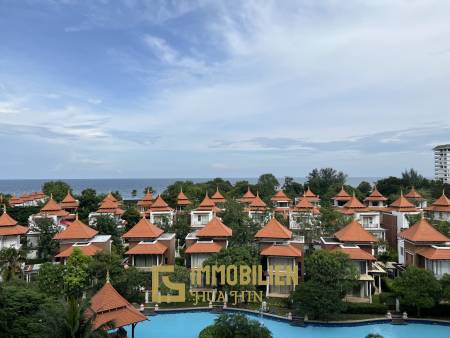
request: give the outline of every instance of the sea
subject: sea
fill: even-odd
[[[177,181],[182,181],[189,180],[195,183],[203,183],[213,178],[117,178],[115,179],[58,179],[66,182],[71,186],[73,193],[78,194],[83,190],[87,188],[93,188],[99,193],[107,193],[111,191],[119,191],[121,195],[124,199],[138,199],[143,196],[145,187],[151,186],[157,193],[163,192],[168,186]],[[20,194],[43,190],[42,186],[45,182],[56,179],[0,179],[0,193],[22,195]],[[357,186],[360,182],[365,181],[372,183],[376,182],[380,178],[376,177],[349,177],[346,183],[353,186]],[[225,178],[233,184],[237,181],[246,180],[253,184],[257,182],[258,178]],[[295,177],[295,181],[302,183],[306,182],[306,177]],[[137,197],[132,197],[132,191],[137,189]],[[281,185],[285,178],[278,178]]]

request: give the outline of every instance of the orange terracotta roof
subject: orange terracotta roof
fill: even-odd
[[[183,192],[181,189],[177,197],[177,205],[181,206],[184,205],[189,205],[193,203],[188,199],[188,198]]]
[[[23,204],[24,202],[24,200],[22,198],[18,197],[17,198],[14,194],[9,200],[9,204],[12,205]]]
[[[101,202],[99,209],[98,208],[97,213],[112,213],[118,215],[124,214],[123,213],[124,211],[123,210],[119,208],[117,203],[112,201],[113,200],[105,199]]]
[[[400,197],[391,204],[390,207],[391,208],[401,211],[417,211],[417,210],[416,206],[409,201],[404,197],[403,193],[401,193]]]
[[[272,218],[265,226],[256,233],[255,238],[268,238],[287,239],[291,239],[292,235],[292,232],[280,223],[274,218]]]
[[[314,205],[306,198],[305,197],[301,198],[295,206],[295,210],[304,210],[309,211],[313,209],[314,209]]]
[[[400,237],[408,240],[414,242],[450,242],[450,238],[444,235],[434,228],[426,219],[422,218],[419,221],[409,228],[402,231],[399,235]]]
[[[19,223],[7,214],[6,210],[5,209],[3,213],[0,217],[0,236],[7,236],[22,235],[28,232],[28,228],[17,224]]]
[[[214,242],[195,242],[195,243],[188,247],[185,252],[188,254],[199,253],[215,253],[219,252],[222,248],[223,247],[219,244]]]
[[[443,194],[429,207],[424,210],[428,211],[441,212],[445,212],[450,213],[450,199],[448,198],[447,197],[443,191]]]
[[[252,200],[249,206],[251,210],[255,210],[264,209],[267,207],[266,203],[260,198],[258,192],[256,196],[253,200]]]
[[[429,247],[428,248],[424,248],[417,251],[417,254],[431,260],[450,260],[450,247],[443,248]]]
[[[405,197],[409,199],[422,200],[424,199],[422,195],[416,191],[414,187],[412,187],[412,188],[406,195],[405,193]]]
[[[70,190],[65,197],[61,202],[61,207],[64,208],[76,208],[79,206],[79,202],[71,195]]]
[[[92,238],[97,235],[98,231],[91,228],[79,220],[77,214],[76,220],[69,225],[66,229],[56,234],[53,238],[55,240],[81,239],[88,239]]]
[[[208,194],[206,194],[204,198],[197,208],[195,210],[203,211],[201,210],[208,211],[213,210],[216,206],[214,201],[213,200],[209,198]]]
[[[216,203],[221,203],[225,202],[225,198],[224,197],[220,192],[218,188],[217,188],[216,192],[212,195],[211,199]]]
[[[54,257],[59,258],[65,258],[70,256],[73,252],[75,248],[77,248],[86,256],[93,256],[98,252],[103,250],[95,245],[95,244],[90,243],[86,245],[77,245],[75,246],[73,245],[67,248],[59,253]]]
[[[151,206],[150,209],[150,210],[154,212],[163,211],[172,211],[173,209],[169,207],[169,206],[159,194],[158,196]]]
[[[291,201],[291,199],[281,190],[279,191],[277,191],[273,197],[270,199],[273,201]]]
[[[319,202],[320,200],[319,196],[318,196],[312,192],[310,188],[308,187],[307,191],[304,192],[303,197],[304,198],[305,198],[311,202]]]
[[[373,190],[369,196],[365,198],[365,201],[386,201],[387,199],[386,197],[381,194],[378,190],[376,186],[375,186]]]
[[[372,255],[366,251],[358,247],[353,248],[345,247],[341,247],[341,246],[334,249],[336,251],[342,252],[346,254],[350,257],[351,260],[361,260],[376,261],[376,258]]]
[[[149,207],[152,205],[153,201],[153,197],[151,192],[149,191],[148,190],[142,199],[138,201],[137,205],[143,207]]]
[[[355,194],[353,194],[353,195],[346,203],[343,207],[349,209],[363,209],[367,207],[359,201],[355,196]]]
[[[302,256],[302,252],[297,248],[290,244],[272,244],[272,245],[261,250],[261,256],[272,256],[291,257],[300,257]]]
[[[55,215],[61,217],[65,217],[69,216],[69,213],[61,208],[61,205],[55,202],[51,196],[40,212],[43,214],[51,215]]]
[[[360,223],[354,220],[348,224],[334,234],[334,237],[343,242],[352,242],[356,243],[365,242],[375,242],[377,241],[376,237],[371,234],[366,230],[363,227]]]
[[[206,226],[196,232],[196,236],[199,237],[231,237],[232,235],[232,231],[229,227],[222,223],[220,219],[216,217],[213,218],[213,219],[206,224]]]
[[[243,203],[250,203],[255,197],[255,196],[251,191],[249,186],[248,185],[248,189],[246,193],[240,198],[240,202]]]
[[[147,317],[135,308],[115,290],[108,279],[105,284],[91,299],[90,309],[97,314],[95,322],[94,329],[112,320],[117,328],[139,322],[147,320]]]
[[[163,234],[165,232],[164,231],[155,225],[150,222],[147,218],[143,217],[143,218],[127,232],[121,237],[126,238],[156,238]]]
[[[125,253],[128,255],[160,255],[164,254],[167,250],[167,246],[164,245],[156,241],[156,242],[149,243],[141,242],[134,246]]]
[[[108,200],[113,202],[115,203],[119,202],[118,201],[110,191],[106,196],[103,201],[104,201]]]
[[[0,217],[0,226],[14,226],[18,224],[18,222],[11,217],[6,211],[5,209]]]
[[[351,197],[345,190],[343,186],[342,186],[341,190],[333,197],[334,200],[343,201],[347,201],[351,199]]]

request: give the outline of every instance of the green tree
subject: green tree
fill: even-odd
[[[127,222],[126,225],[126,231],[127,231],[137,224],[142,217],[134,204],[126,209],[121,218]]]
[[[0,287],[0,316],[1,336],[7,338],[17,337],[38,338],[57,338],[61,337],[60,330],[61,325],[60,314],[62,311],[62,305],[55,299],[37,291],[28,284],[22,283],[3,283]]]
[[[225,210],[222,214],[222,220],[224,224],[230,227],[233,231],[233,235],[230,241],[230,246],[239,246],[248,244],[254,242],[254,236],[258,229],[257,225],[252,222],[247,213],[245,213],[242,204],[234,200],[226,200],[224,207]]]
[[[372,187],[370,183],[366,181],[361,181],[357,188],[364,198],[368,196],[371,192],[372,191]]]
[[[351,221],[351,217],[344,215],[333,208],[329,206],[324,206],[320,208],[319,222],[325,235],[332,235],[337,231],[342,228]]]
[[[72,253],[67,260],[65,274],[64,272],[63,280],[65,288],[66,293],[68,297],[80,298],[83,292],[89,283],[89,266],[91,259],[90,257],[84,255],[79,248],[75,248]]]
[[[122,246],[122,242],[119,231],[118,229],[116,220],[111,216],[109,215],[101,215],[96,217],[95,226],[96,229],[98,230],[99,234],[107,235],[111,235],[111,238],[113,242],[117,247],[121,247]]]
[[[329,286],[324,287],[321,283],[313,280],[308,280],[308,281],[301,283],[294,292],[291,298],[295,306],[302,315],[306,314],[311,318],[326,320],[328,320],[345,309],[345,304],[342,300],[340,293],[336,290]]]
[[[319,169],[315,168],[308,175],[306,184],[312,191],[321,196],[326,195],[331,186],[341,186],[345,184],[347,177],[342,171],[338,171],[332,168],[323,168]]]
[[[259,192],[259,196],[267,203],[270,203],[270,198],[276,193],[276,189],[279,185],[279,182],[276,177],[272,174],[264,174],[259,177],[257,185],[257,188]]]
[[[392,203],[398,195],[400,191],[400,190],[404,188],[404,183],[402,179],[393,176],[389,176],[391,177],[384,178],[377,181],[376,184],[378,191],[388,198],[390,203]]]
[[[156,190],[154,190],[152,186],[146,186],[143,191],[143,193],[144,195],[148,193],[148,192],[152,193],[152,194],[156,192]]]
[[[36,214],[40,211],[41,207],[39,206],[34,206],[32,207],[15,207],[7,208],[7,211],[10,216],[18,222],[18,224],[24,225],[28,224],[29,217],[34,214]]]
[[[199,338],[265,338],[271,338],[272,336],[271,332],[264,326],[257,321],[248,319],[245,315],[239,314],[222,314],[215,320],[214,324],[207,327],[200,332]]]
[[[400,299],[402,304],[415,307],[417,310],[417,315],[420,316],[421,309],[433,307],[439,300],[441,293],[441,286],[431,271],[410,266],[398,277],[394,281],[392,285],[395,292]]]
[[[55,264],[47,262],[41,265],[38,276],[37,280],[37,284],[40,291],[56,297],[62,295],[64,291],[64,282],[63,278],[64,274],[65,266],[60,264]]]
[[[89,188],[88,189],[84,189],[81,193],[77,198],[79,202],[78,214],[80,219],[87,223],[88,221],[88,214],[97,210],[101,201],[101,197],[97,195],[96,190]]]
[[[0,264],[2,275],[3,281],[8,281],[14,278],[18,274],[20,274],[21,270],[21,263],[25,261],[26,255],[24,251],[20,249],[18,250],[12,246],[8,248],[3,248],[0,252]]]
[[[58,227],[54,224],[52,219],[48,218],[39,218],[35,219],[35,223],[36,227],[39,231],[38,243],[37,252],[38,257],[45,260],[51,260],[57,252],[58,248],[58,243],[52,239],[58,231]]]
[[[450,274],[445,273],[440,280],[442,291],[442,296],[445,300],[450,301]]]
[[[135,189],[133,189],[131,193],[131,194],[133,198],[137,196],[137,190]]]
[[[302,196],[304,189],[302,184],[295,181],[294,178],[290,177],[285,177],[284,182],[282,189],[286,194],[289,197],[293,200],[297,197]]]
[[[109,337],[108,329],[114,328],[114,322],[111,321],[103,324],[97,328],[94,329],[96,314],[89,311],[89,303],[86,301],[80,301],[74,298],[69,298],[64,307],[62,331],[61,338],[94,338]]]
[[[53,196],[53,199],[58,202],[61,202],[67,194],[71,189],[70,185],[63,181],[58,180],[56,181],[49,181],[44,183],[42,187],[42,191],[48,196]]]
[[[191,232],[190,221],[190,215],[188,214],[177,214],[174,222],[172,228],[176,235],[176,239],[179,240],[180,245],[182,245],[185,243],[185,239],[187,235]]]
[[[411,168],[411,169],[403,171],[402,174],[402,180],[403,186],[408,187],[414,187],[417,189],[427,188],[429,185],[429,181],[415,170]]]
[[[168,274],[170,279],[173,283],[183,283],[185,287],[185,294],[187,298],[189,297],[190,279],[190,272],[186,267],[178,265],[174,265],[174,272]],[[163,282],[160,286],[160,291],[162,295],[177,295],[178,291],[171,289],[167,288],[167,287]],[[160,275],[165,275],[165,272]]]

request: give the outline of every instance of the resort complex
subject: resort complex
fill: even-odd
[[[392,184],[392,178],[378,180],[373,185],[362,181],[356,188],[345,184],[333,169],[323,169],[322,174],[331,173],[334,183],[328,186],[318,184],[324,177],[311,175],[304,185],[287,178],[282,186],[272,174],[262,175],[255,185],[243,180],[234,184],[222,179],[197,184],[189,181],[177,181],[158,194],[147,187],[140,199],[123,200],[118,192],[97,195],[91,188],[74,195],[66,183],[60,181],[44,183],[43,192],[18,195],[2,195],[3,208],[0,218],[0,251],[2,255],[2,285],[18,278],[30,286],[37,285],[51,291],[52,295],[89,299],[86,315],[91,314],[95,319],[94,328],[104,328],[133,336],[137,323],[145,320],[147,315],[163,311],[168,305],[160,296],[176,294],[161,279],[159,268],[173,267],[171,281],[184,283],[184,299],[173,302],[178,308],[195,307],[211,309],[234,307],[266,313],[273,311],[289,320],[306,317],[327,318],[337,309],[317,313],[311,300],[302,298],[303,289],[313,283],[314,269],[326,269],[315,273],[332,273],[325,277],[347,285],[338,292],[339,302],[355,309],[367,304],[364,312],[391,316],[402,309],[414,309],[407,301],[403,305],[400,290],[391,301],[385,296],[394,294],[396,280],[416,267],[438,282],[450,279],[450,200],[447,196],[449,186],[437,181],[423,179],[420,188],[408,184],[409,172]],[[232,264],[249,266],[259,282],[252,286],[216,284],[207,274],[206,266],[224,266],[224,272]],[[328,259],[341,261],[339,270],[326,272]],[[74,273],[73,269],[82,269],[84,263],[85,269],[74,274],[80,279],[74,286],[68,276]],[[273,282],[276,273],[284,276],[278,284]],[[321,290],[308,289],[310,293],[321,293],[326,286],[320,285]],[[198,278],[188,277],[197,271],[201,271]],[[126,293],[121,295],[114,285]],[[443,190],[433,197],[437,188]],[[295,283],[286,282],[290,277]]]

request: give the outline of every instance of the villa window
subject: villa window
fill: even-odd
[[[157,256],[155,255],[136,255],[134,259],[135,266],[138,267],[149,267],[156,266],[157,264]]]

